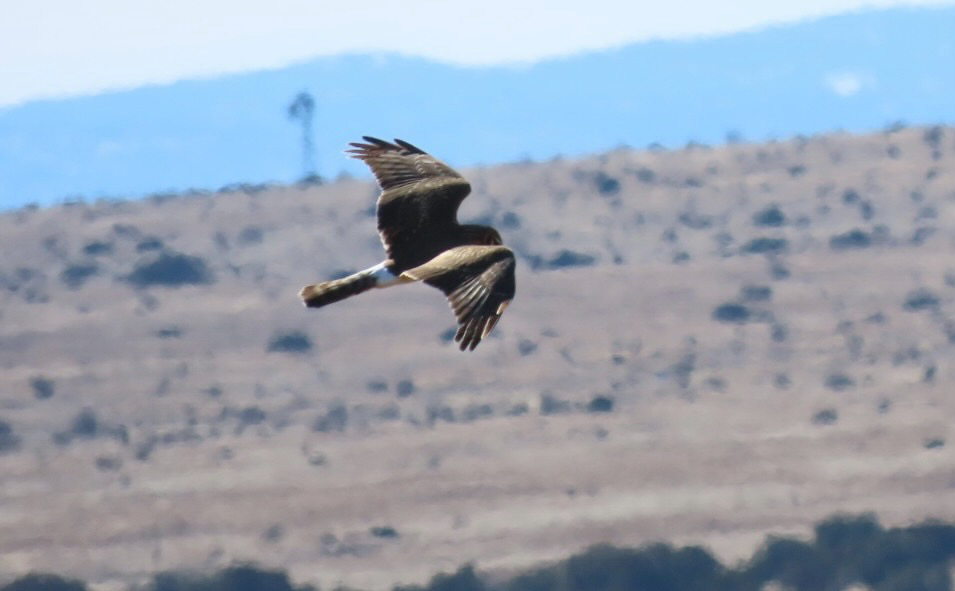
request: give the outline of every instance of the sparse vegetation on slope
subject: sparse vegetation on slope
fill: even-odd
[[[955,520],[950,416],[955,416],[955,272],[949,240],[955,233],[955,129],[896,127],[865,136],[838,134],[756,144],[637,150],[465,171],[474,191],[461,207],[461,221],[494,223],[518,254],[519,290],[512,308],[476,357],[453,357],[454,322],[441,295],[411,286],[369,292],[335,309],[307,314],[295,296],[299,287],[382,259],[373,216],[374,186],[353,180],[296,187],[244,187],[214,195],[159,196],[142,201],[81,203],[0,214],[0,501],[0,579],[11,580],[29,565],[62,565],[61,575],[114,585],[158,569],[219,568],[243,558],[284,565],[293,581],[382,589],[473,559],[482,585],[484,569],[524,569],[606,540],[635,548],[655,540],[694,541],[737,570],[725,556],[749,556],[764,533],[808,531],[817,516],[848,510],[884,511],[894,525],[931,517]],[[398,537],[373,533],[388,525]],[[666,560],[685,556],[670,546]]]

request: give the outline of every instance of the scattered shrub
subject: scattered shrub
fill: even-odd
[[[530,411],[529,406],[526,402],[517,402],[506,411],[506,416],[521,416],[526,414]]]
[[[474,403],[466,406],[461,412],[461,420],[465,422],[471,422],[486,418],[494,417],[494,409],[490,404],[484,403]]]
[[[863,249],[871,246],[873,242],[873,238],[871,234],[859,229],[854,229],[844,233],[835,235],[830,238],[829,245],[831,250],[840,251],[854,249]]]
[[[549,393],[543,393],[540,397],[540,402],[539,406],[540,414],[545,415],[563,414],[570,411],[571,407],[569,403],[556,397]]]
[[[617,194],[620,190],[620,185],[619,181],[602,171],[598,171],[593,178],[598,192],[602,195],[608,196]]]
[[[816,425],[825,426],[835,424],[838,419],[838,412],[832,408],[825,408],[815,413],[812,417],[811,422]]]
[[[98,470],[105,472],[117,471],[117,470],[121,469],[123,463],[121,458],[117,456],[100,456],[95,459],[95,464]]]
[[[741,300],[748,302],[764,302],[770,300],[773,292],[772,287],[759,285],[744,285],[741,289]]]
[[[923,352],[919,347],[912,345],[914,346],[904,347],[896,351],[892,355],[892,363],[896,366],[911,362],[917,362],[921,359]]]
[[[506,211],[501,216],[498,224],[502,229],[513,230],[519,229],[522,225],[521,218],[514,211]]]
[[[397,382],[396,387],[396,395],[400,398],[405,398],[412,395],[415,391],[415,386],[412,380],[408,379],[404,379]]]
[[[657,177],[656,173],[652,170],[645,167],[643,167],[636,170],[634,174],[639,181],[647,184],[651,184],[655,182]]]
[[[688,252],[684,251],[679,251],[673,256],[672,260],[673,264],[682,264],[690,261],[690,256]]]
[[[843,204],[850,205],[860,202],[861,198],[858,192],[852,188],[848,188],[843,192],[842,196],[842,200]]]
[[[79,263],[69,265],[61,272],[60,277],[62,283],[71,289],[76,289],[81,287],[91,278],[99,273],[99,266],[94,263]]]
[[[310,465],[316,467],[320,467],[328,465],[328,457],[324,453],[317,451],[307,452],[307,460]]]
[[[745,254],[761,254],[774,255],[786,253],[788,249],[788,240],[781,238],[760,237],[751,240],[741,247],[741,252]]]
[[[906,297],[903,306],[906,311],[912,312],[937,309],[939,305],[939,298],[927,289],[922,288],[910,292]]]
[[[223,251],[227,251],[229,248],[229,239],[222,231],[218,231],[213,234],[213,241],[215,245],[219,250]]]
[[[75,437],[88,438],[93,438],[98,434],[99,422],[94,412],[90,409],[84,409],[77,415],[73,419],[70,429],[70,433]]]
[[[334,404],[323,414],[316,418],[312,427],[314,431],[326,433],[331,432],[343,432],[347,426],[348,420],[348,410],[343,404]]]
[[[46,303],[50,298],[46,292],[46,278],[43,272],[37,269],[20,267],[10,272],[0,271],[0,290],[18,294],[28,303]]]
[[[955,322],[948,320],[943,324],[943,330],[949,344],[955,344]]]
[[[90,256],[98,256],[112,254],[114,247],[112,242],[96,241],[92,241],[83,246],[83,253]]]
[[[153,395],[158,397],[165,396],[169,392],[171,385],[171,381],[169,376],[163,376],[153,391]]]
[[[830,389],[836,391],[842,391],[851,388],[855,385],[854,380],[846,374],[837,372],[838,373],[833,373],[828,376],[825,381],[825,385]]]
[[[162,250],[164,247],[163,241],[157,237],[146,237],[139,241],[136,246],[136,251],[140,253],[156,251]]]
[[[713,235],[713,240],[720,249],[720,256],[731,256],[730,246],[733,246],[733,235],[728,232],[718,232]]]
[[[777,260],[771,260],[769,271],[773,280],[786,280],[790,275],[790,270],[783,263]]]
[[[18,270],[10,273],[0,270],[0,289],[11,293],[15,293],[19,291],[24,287],[24,283],[30,279],[33,274],[30,269],[24,269],[27,271],[25,278]]]
[[[112,225],[112,232],[118,237],[125,239],[135,239],[141,236],[141,231],[134,225],[117,223]]]
[[[239,411],[237,418],[238,418],[239,424],[238,428],[240,432],[247,427],[261,424],[265,422],[268,414],[258,406],[248,406]],[[218,386],[214,386],[214,388],[218,388]]]
[[[145,440],[138,443],[134,446],[134,457],[139,461],[143,462],[148,461],[149,458],[155,450],[158,443],[158,439],[154,437],[150,437]]]
[[[385,380],[381,379],[371,379],[366,384],[366,388],[369,392],[374,393],[383,393],[388,391],[388,384]]]
[[[697,230],[706,229],[712,226],[713,222],[712,216],[696,213],[698,212],[681,212],[678,216],[678,221],[683,225],[691,229]]]
[[[440,341],[444,343],[451,343],[457,331],[456,327],[451,327],[441,332],[439,336]],[[538,266],[537,262],[532,262],[532,267],[536,269]]]
[[[21,442],[21,438],[15,433],[11,424],[5,420],[0,419],[0,454],[8,453],[16,451],[20,448]]]
[[[264,233],[263,233],[262,229],[256,226],[247,226],[238,233],[237,240],[238,244],[245,246],[260,244],[262,242]]]
[[[445,422],[452,423],[456,422],[456,417],[453,409],[449,406],[445,404],[435,403],[430,403],[427,408],[427,420],[428,424],[433,424],[440,420]]]
[[[33,394],[36,399],[43,400],[53,397],[55,393],[55,383],[51,379],[40,376],[31,378],[30,385],[33,391]]]
[[[52,235],[43,239],[42,243],[45,250],[50,254],[59,259],[65,258],[68,254],[68,250],[63,243],[64,242],[62,236]]]
[[[782,324],[778,323],[773,323],[771,329],[771,339],[774,341],[772,342],[781,343],[785,342],[788,336],[788,330],[786,326]]]
[[[115,439],[124,444],[128,444],[128,431],[123,425],[108,425],[101,422],[93,410],[89,408],[84,408],[72,420],[69,427],[65,431],[54,433],[53,438],[54,442],[60,445],[69,445],[75,440],[89,440],[97,438],[110,438]]]
[[[155,334],[159,339],[180,338],[182,335],[182,329],[177,326],[167,326],[156,330]]]
[[[692,352],[687,352],[670,368],[681,389],[688,389],[692,382],[692,377],[696,367],[696,354]]]
[[[938,437],[934,437],[925,440],[924,445],[925,449],[939,449],[945,446],[945,439]]]
[[[543,267],[547,269],[557,269],[577,267],[592,266],[597,261],[594,256],[565,249],[563,249],[544,263]]]
[[[378,408],[375,416],[382,421],[391,421],[398,420],[401,415],[401,407],[394,403],[390,403]]]
[[[395,528],[391,526],[373,526],[369,531],[372,536],[385,539],[395,539],[399,537],[399,535]]]
[[[204,285],[214,283],[213,275],[203,259],[199,257],[163,251],[157,256],[139,262],[131,273],[125,278],[128,283],[137,288],[147,288],[157,286],[170,287],[174,288],[191,285]]]
[[[923,133],[923,140],[934,152],[938,152],[940,150],[942,139],[944,135],[944,127],[937,125],[926,129]],[[939,157],[933,154],[933,157],[937,159]]]
[[[597,413],[608,413],[614,411],[615,400],[611,397],[603,395],[595,395],[588,403],[586,407],[588,412]]]
[[[921,207],[917,213],[916,218],[917,221],[924,220],[933,220],[938,218],[938,212],[936,207],[932,205],[926,205]]]
[[[909,241],[912,246],[922,246],[932,235],[936,233],[936,228],[928,226],[923,226],[915,229]]]
[[[261,535],[264,542],[271,543],[276,543],[281,541],[285,534],[284,527],[280,524],[273,524],[266,529]]]
[[[720,322],[738,324],[745,323],[750,320],[751,314],[750,310],[744,305],[734,302],[730,302],[719,305],[715,308],[712,315],[714,319]]]
[[[537,350],[538,346],[536,343],[528,339],[521,339],[518,344],[518,351],[521,356],[525,356],[529,355],[533,353]]]
[[[787,220],[785,215],[778,205],[773,204],[762,210],[755,213],[752,218],[754,226],[761,227],[779,227],[785,225]]]
[[[279,352],[283,353],[302,354],[309,352],[313,349],[313,344],[310,337],[302,331],[296,330],[282,332],[276,333],[269,341],[266,348],[267,352],[272,353]]]

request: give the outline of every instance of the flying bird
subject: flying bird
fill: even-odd
[[[500,235],[493,227],[458,223],[457,210],[471,189],[469,182],[452,168],[410,143],[397,139],[392,143],[364,135],[363,142],[351,143],[347,153],[369,165],[381,190],[377,203],[377,228],[387,256],[383,262],[344,278],[306,286],[299,293],[306,307],[318,308],[375,288],[382,288],[419,281],[437,288],[445,294],[456,317],[458,326],[454,339],[462,350],[472,350],[491,332],[515,294],[515,255],[503,243]]]

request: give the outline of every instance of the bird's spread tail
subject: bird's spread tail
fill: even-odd
[[[376,287],[385,287],[395,282],[395,276],[388,271],[386,262],[340,279],[305,286],[299,293],[306,307],[317,308],[345,299]]]

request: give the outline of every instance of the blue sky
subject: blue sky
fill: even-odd
[[[866,8],[908,5],[952,5],[954,0],[737,0],[731,3],[702,0],[631,1],[623,0],[415,0],[412,4],[391,0],[138,0],[35,0],[4,2],[0,34],[0,107],[43,98],[80,95],[227,73],[277,67],[314,57],[349,52],[396,52],[460,64],[516,64],[655,38],[674,38],[718,34]]]

